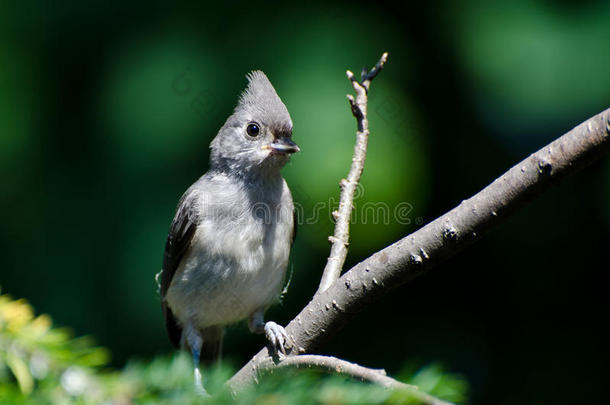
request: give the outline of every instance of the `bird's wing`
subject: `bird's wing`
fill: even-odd
[[[199,220],[195,205],[197,197],[197,192],[190,188],[182,197],[180,201],[174,218],[171,224],[166,244],[163,260],[161,279],[161,285],[162,307],[166,323],[166,327],[170,340],[175,346],[179,346],[181,337],[182,330],[167,304],[165,297],[178,267],[184,255],[190,244]]]
[[[293,245],[296,237],[298,224],[298,216],[296,208],[293,208],[293,229],[291,239],[291,249]]]

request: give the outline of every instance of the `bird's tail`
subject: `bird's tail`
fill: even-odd
[[[201,352],[200,363],[204,365],[210,365],[219,361],[221,355],[224,330],[222,326],[215,326],[202,329],[201,334],[203,341]]]

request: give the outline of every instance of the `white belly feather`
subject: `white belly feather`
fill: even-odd
[[[189,320],[198,328],[232,323],[246,318],[259,309],[265,309],[277,299],[281,290],[288,262],[293,230],[293,205],[289,192],[282,180],[283,186],[277,202],[267,202],[258,210],[253,210],[242,201],[235,201],[212,210],[212,215],[206,215],[197,230],[177,270],[165,299],[181,324]]]

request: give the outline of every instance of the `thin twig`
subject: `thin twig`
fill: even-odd
[[[357,137],[351,166],[347,178],[340,181],[341,192],[338,210],[332,213],[336,221],[334,235],[329,237],[332,247],[318,289],[318,293],[323,292],[340,276],[346,258],[349,239],[349,221],[353,207],[353,200],[364,166],[366,155],[369,132],[367,115],[368,93],[371,82],[381,70],[387,61],[388,53],[385,52],[375,66],[369,71],[363,69],[361,82],[355,79],[354,75],[349,69],[346,73],[353,86],[356,96],[347,95],[352,113],[357,121]]]
[[[290,367],[299,368],[311,368],[327,372],[333,374],[339,374],[346,375],[358,380],[375,383],[387,388],[400,388],[417,389],[416,386],[411,385],[400,382],[388,376],[384,369],[374,369],[361,366],[332,356],[314,355],[300,355],[298,356],[291,356],[287,357],[277,364],[277,368],[286,368]]]
[[[292,368],[301,369],[305,368],[318,370],[330,374],[344,375],[360,381],[379,385],[387,389],[407,391],[410,396],[421,404],[428,405],[451,405],[451,403],[439,399],[420,391],[417,386],[403,383],[388,376],[384,369],[375,369],[369,368],[331,356],[315,355],[300,355],[296,356],[289,356],[275,364],[270,357],[266,359],[257,365],[255,371],[256,375],[254,379],[249,381],[249,385],[255,382],[261,377],[278,369],[283,369]],[[245,386],[240,387],[242,390]]]
[[[287,326],[286,330],[298,353],[302,354],[310,352],[335,333],[357,312],[375,300],[427,271],[478,240],[486,233],[535,197],[566,176],[596,161],[610,152],[610,108],[584,122],[550,144],[523,160],[470,199],[463,201],[460,205],[412,234],[381,250],[358,264],[348,271],[325,291],[316,295],[310,302]],[[234,391],[252,382],[256,375],[257,367],[269,359],[268,348],[263,348],[227,382],[228,386]]]
[[[287,357],[276,365],[272,365],[272,369],[279,368],[306,368],[319,370],[331,374],[336,374],[345,375],[357,380],[376,384],[388,389],[397,390],[406,390],[423,404],[438,405],[447,405],[450,403],[438,399],[420,391],[416,386],[403,383],[388,376],[384,369],[375,369],[364,367],[354,363],[331,356],[315,355],[300,355]]]

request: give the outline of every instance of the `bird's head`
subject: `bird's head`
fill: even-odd
[[[250,172],[260,170],[268,172],[277,171],[287,163],[291,154],[299,151],[298,147],[292,140],[292,123],[289,113],[265,74],[261,71],[254,71],[247,75],[249,82],[248,86],[242,94],[233,114],[229,117],[211,144],[211,162],[212,166],[227,168],[232,171],[243,172]]]

